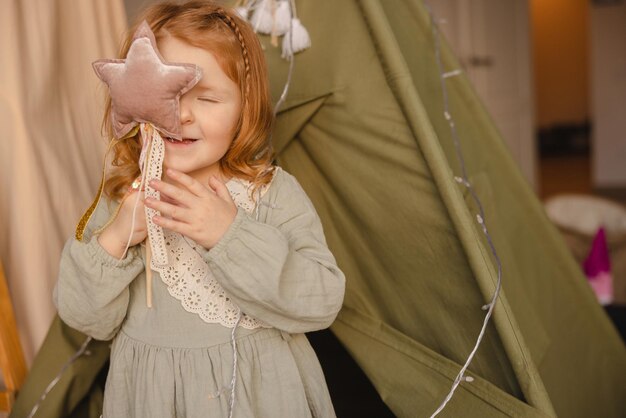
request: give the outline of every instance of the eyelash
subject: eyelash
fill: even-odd
[[[214,103],[218,103],[221,102],[217,99],[203,97],[199,97],[201,98],[197,98],[201,101]]]

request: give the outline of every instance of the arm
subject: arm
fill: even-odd
[[[249,217],[245,211],[239,209],[235,220],[221,240],[204,256],[216,278],[242,311],[276,328],[290,332],[306,332],[326,328],[332,323],[342,305],[346,280],[326,244],[321,223],[313,205],[293,176],[283,172],[281,182],[271,187],[278,187],[273,204],[277,206],[267,223],[258,222]]]
[[[112,256],[99,244],[96,236],[91,236],[91,228],[83,243],[73,238],[67,241],[61,256],[59,276],[53,295],[54,302],[63,321],[72,327],[99,340],[110,340],[117,332],[126,314],[129,300],[128,286],[143,270],[143,262],[136,248],[131,248],[125,258],[117,264],[118,260]],[[100,202],[92,222],[96,227],[105,223],[109,216],[105,202]]]

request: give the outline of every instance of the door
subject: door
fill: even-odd
[[[439,26],[454,49],[467,74],[494,120],[510,151],[529,183],[536,191],[536,148],[534,139],[533,96],[531,70],[529,5],[527,0],[432,0],[428,2],[436,18],[446,20]]]

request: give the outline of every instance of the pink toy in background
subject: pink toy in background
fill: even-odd
[[[598,230],[592,244],[589,254],[583,264],[584,271],[588,278],[589,282],[595,293],[597,298],[602,305],[608,305],[612,303],[613,299],[613,281],[611,273],[611,267],[609,253],[606,239],[605,230],[601,226]]]

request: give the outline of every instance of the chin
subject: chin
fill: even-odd
[[[194,178],[198,176],[205,177],[205,173],[209,173],[219,170],[219,161],[214,161],[211,159],[207,159],[207,161],[190,161],[184,158],[179,159],[175,158],[169,161],[168,161],[167,155],[163,164],[163,172],[170,168],[186,174]]]
[[[163,164],[163,171],[164,171],[170,168],[182,172],[186,174],[197,169],[197,168],[190,164],[189,165],[189,161],[185,161],[182,159],[173,158],[175,159],[169,161],[166,155]]]

